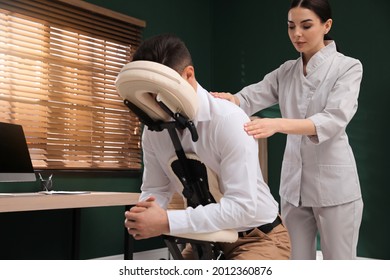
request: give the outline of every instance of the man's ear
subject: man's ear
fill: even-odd
[[[197,82],[195,78],[195,71],[193,66],[189,65],[190,66],[186,66],[183,71],[181,76],[195,89],[196,92],[197,90]]]
[[[181,76],[188,81],[190,81],[190,80],[195,78],[195,71],[193,66],[189,65],[190,66],[186,66],[183,71]]]

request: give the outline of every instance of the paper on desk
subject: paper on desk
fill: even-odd
[[[87,194],[91,192],[87,191],[41,191],[40,193],[51,195],[54,194],[68,194],[66,195],[71,194],[69,195],[76,194]]]

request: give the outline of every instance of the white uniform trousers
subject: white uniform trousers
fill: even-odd
[[[321,250],[323,255],[323,259],[331,260],[356,259],[359,230],[362,219],[363,203],[362,199],[340,205],[325,207],[296,207],[282,199],[281,204],[281,214],[290,236],[292,250],[291,255],[291,259],[296,260],[311,260],[316,259],[316,253],[317,235],[319,232]]]

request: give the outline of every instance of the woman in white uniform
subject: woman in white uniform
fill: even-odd
[[[355,259],[363,208],[359,179],[355,159],[346,132],[346,127],[356,112],[358,105],[357,101],[362,77],[362,65],[358,60],[345,56],[337,51],[335,43],[327,35],[332,25],[331,9],[327,0],[293,0],[288,13],[288,32],[290,39],[297,51],[301,54],[298,59],[288,61],[272,72],[266,75],[262,81],[244,88],[236,94],[217,92],[211,93],[216,97],[227,99],[237,104],[249,115],[276,104],[280,107],[282,118],[268,118],[256,119],[246,124],[244,128],[248,134],[256,138],[265,138],[277,133],[287,133],[287,141],[282,165],[280,189],[281,203],[281,212],[290,235],[292,247],[292,259],[316,259],[316,239],[319,232],[323,259]]]

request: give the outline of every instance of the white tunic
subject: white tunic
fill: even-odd
[[[242,231],[264,224],[272,222],[278,214],[278,205],[264,182],[259,165],[257,142],[243,131],[243,124],[249,121],[248,116],[239,108],[228,101],[214,98],[198,84],[197,94],[199,98],[199,110],[194,121],[199,137],[197,142],[192,142],[190,133],[187,128],[179,137],[185,153],[195,153],[203,163],[217,174],[221,191],[223,196],[219,203],[182,210],[176,210],[168,211],[170,234],[210,232],[225,229],[234,229]],[[178,181],[169,170],[168,162],[175,154],[172,142],[167,131],[157,132],[150,131],[145,128],[142,139],[144,162],[144,169],[141,199],[144,199],[152,195],[156,197],[159,205],[165,208],[174,192],[181,189],[181,185],[174,184]]]
[[[355,159],[346,134],[346,128],[357,110],[360,85],[362,77],[362,64],[357,60],[343,55],[336,50],[336,44],[332,42],[314,55],[307,64],[307,75],[304,77],[302,58],[282,64],[279,68],[268,74],[260,82],[246,87],[237,94],[241,106],[247,114],[251,115],[265,108],[278,104],[283,118],[298,119],[309,119],[313,121],[318,135],[314,137],[296,135],[288,135],[282,166],[280,189],[281,197],[296,206],[300,205],[312,207],[329,206],[341,204],[359,199],[361,195],[359,180]]]

